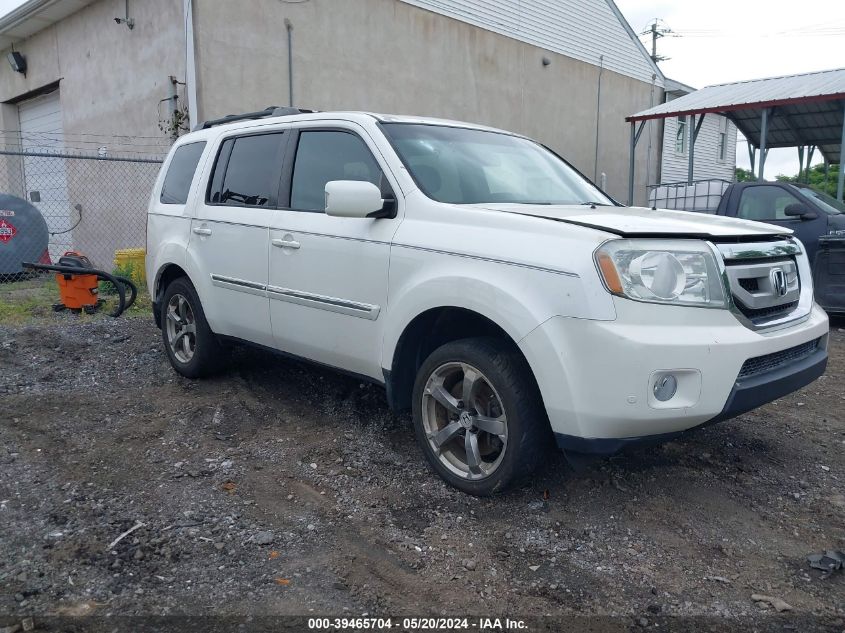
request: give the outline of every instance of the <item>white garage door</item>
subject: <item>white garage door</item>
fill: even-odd
[[[51,232],[50,255],[54,261],[64,252],[73,249],[72,222],[77,220],[77,213],[72,211],[68,193],[67,178],[67,168],[65,159],[37,155],[25,156],[23,162],[26,198],[41,211]],[[20,131],[22,148],[25,153],[48,154],[60,153],[64,151],[62,116],[59,94],[57,90],[51,93],[37,97],[19,104]]]

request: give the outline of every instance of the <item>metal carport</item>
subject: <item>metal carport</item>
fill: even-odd
[[[677,116],[689,116],[689,153],[688,182],[693,182],[695,142],[705,116],[712,113],[722,115],[731,120],[748,141],[752,174],[755,169],[755,159],[759,155],[758,179],[762,181],[767,153],[770,148],[798,147],[801,169],[810,164],[814,151],[819,150],[827,168],[832,162],[840,165],[836,197],[842,201],[845,187],[845,171],[842,166],[845,143],[845,68],[811,73],[714,85],[627,117],[631,127],[629,179],[629,203],[633,203],[634,175],[634,154],[638,140],[646,121]]]

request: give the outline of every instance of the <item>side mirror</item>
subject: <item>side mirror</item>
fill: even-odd
[[[325,187],[326,214],[334,217],[368,218],[391,217],[393,199],[384,200],[378,186],[366,181],[339,180],[328,182]]]
[[[809,209],[803,204],[799,203],[793,203],[786,206],[784,210],[785,215],[793,217],[799,217],[803,221],[816,219],[818,215],[816,212]]]

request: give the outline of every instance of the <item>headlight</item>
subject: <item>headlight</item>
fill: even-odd
[[[638,301],[702,307],[725,308],[727,304],[723,281],[713,252],[705,242],[694,240],[676,240],[635,239],[631,240],[615,240],[604,243],[595,253],[596,263],[608,290],[614,294]]]

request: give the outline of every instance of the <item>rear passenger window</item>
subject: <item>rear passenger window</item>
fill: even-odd
[[[160,203],[165,204],[186,204],[191,184],[200,158],[204,150],[206,143],[202,141],[183,145],[176,149],[168,169],[160,195]]]
[[[382,187],[382,172],[365,143],[357,136],[351,133],[336,131],[304,131],[300,133],[291,185],[291,208],[296,210],[325,211],[325,184],[331,181],[340,180],[367,181]]]
[[[282,144],[283,133],[266,134],[245,136],[226,140],[221,147],[209,188],[208,201],[214,204],[242,206],[276,207],[281,174]]]

